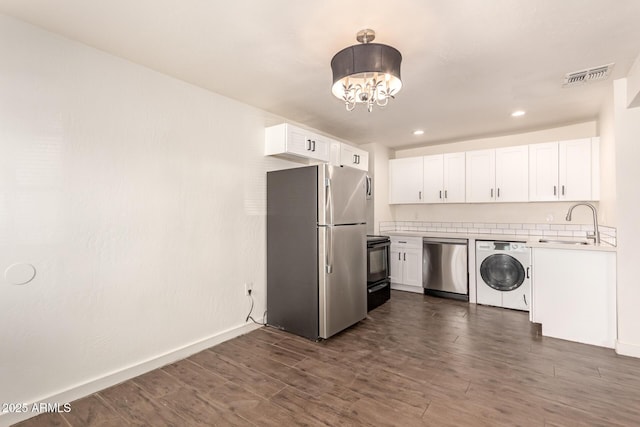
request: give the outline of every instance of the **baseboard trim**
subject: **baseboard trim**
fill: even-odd
[[[421,286],[416,287],[416,286],[405,285],[403,284],[391,283],[391,289],[394,290],[423,294],[424,290],[425,289]]]
[[[615,350],[617,354],[631,357],[640,358],[640,345],[624,343],[616,340],[615,345]]]
[[[174,362],[188,357],[201,351],[241,335],[248,333],[261,327],[260,325],[253,323],[246,323],[220,332],[209,337],[186,345],[127,367],[95,378],[44,397],[28,404],[29,409],[35,403],[64,403],[73,401],[148,372]],[[6,427],[40,414],[28,412],[26,413],[0,413],[0,427]],[[262,322],[262,318],[256,321]]]

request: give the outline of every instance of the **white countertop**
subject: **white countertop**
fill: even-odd
[[[385,235],[394,236],[419,237],[451,238],[464,239],[504,241],[521,242],[525,243],[527,247],[538,248],[553,249],[578,250],[615,252],[617,248],[604,242],[598,245],[593,244],[591,240],[588,245],[567,243],[553,243],[541,242],[540,240],[558,241],[565,242],[575,242],[588,241],[585,239],[567,237],[556,237],[534,236],[495,234],[454,233],[440,232],[422,232],[395,231],[380,233]]]

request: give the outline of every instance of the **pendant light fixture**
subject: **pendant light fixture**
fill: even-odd
[[[400,75],[400,68],[402,57],[398,50],[390,46],[371,42],[375,39],[375,31],[367,28],[358,32],[356,38],[359,44],[348,47],[337,53],[331,61],[333,76],[332,94],[344,102],[347,110],[352,111],[357,104],[367,104],[367,109],[370,113],[375,105],[382,107],[386,106],[390,98],[394,98],[402,87]]]

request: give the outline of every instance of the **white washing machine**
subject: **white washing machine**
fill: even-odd
[[[530,311],[531,291],[530,266],[531,262],[531,250],[521,242],[487,241],[476,241],[476,265],[477,269],[476,280],[477,303],[481,304],[526,311]]]

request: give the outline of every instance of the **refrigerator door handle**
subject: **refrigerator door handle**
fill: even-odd
[[[325,229],[326,237],[325,260],[325,270],[327,274],[331,274],[333,269],[332,267],[333,261],[333,242],[332,244],[333,236],[333,227],[327,226]]]
[[[329,216],[329,224],[334,224],[333,205],[333,201],[331,184],[331,180],[332,179],[328,178],[325,180],[326,202],[326,211],[328,212]]]

